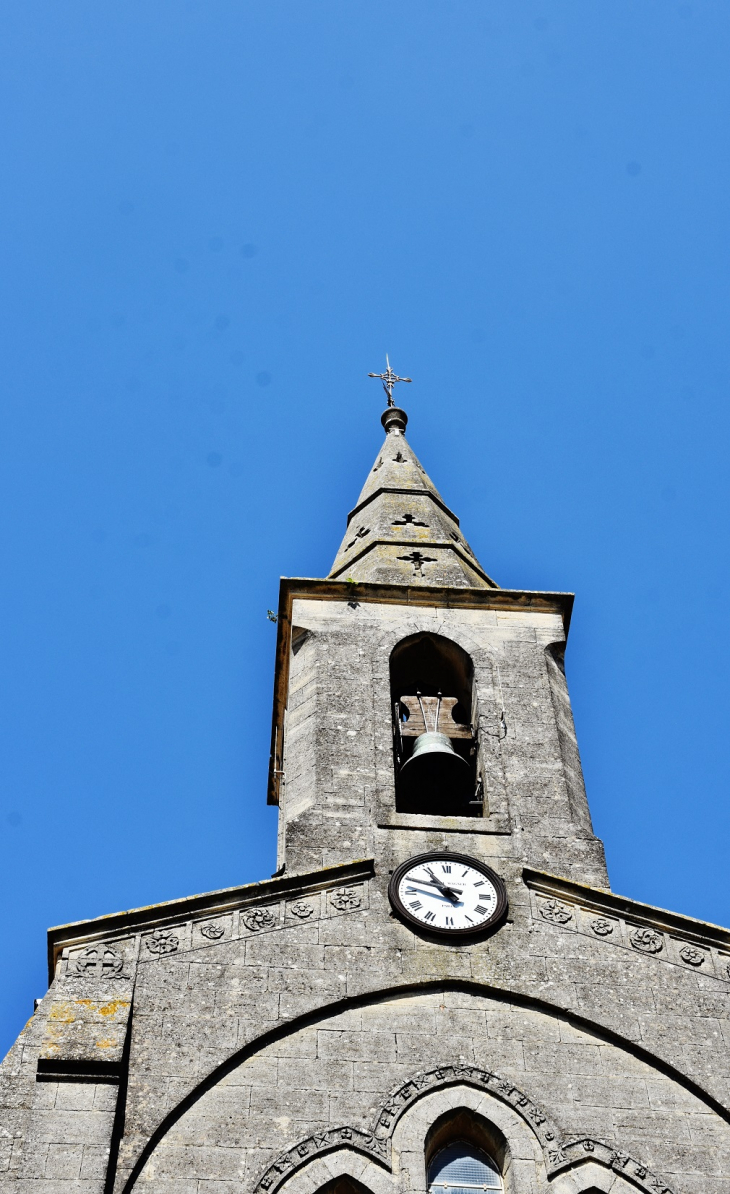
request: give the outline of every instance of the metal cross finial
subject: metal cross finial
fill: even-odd
[[[372,378],[377,378],[381,380],[388,399],[388,406],[392,408],[395,404],[393,400],[393,387],[395,383],[402,382],[410,383],[412,379],[408,377],[399,377],[392,369],[389,362],[388,354],[386,354],[386,363],[387,367],[385,373],[369,373],[368,376]]]

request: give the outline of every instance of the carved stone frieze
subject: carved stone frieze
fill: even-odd
[[[672,1190],[663,1180],[628,1153],[616,1150],[594,1139],[579,1139],[564,1143],[563,1148],[567,1166],[572,1166],[586,1160],[597,1161],[621,1175],[647,1194],[672,1194]]]
[[[544,1148],[551,1147],[558,1138],[557,1130],[538,1105],[512,1083],[495,1074],[467,1064],[448,1064],[431,1071],[417,1074],[393,1093],[382,1107],[375,1122],[374,1133],[382,1137],[389,1137],[402,1113],[424,1094],[436,1089],[457,1083],[464,1083],[492,1093],[515,1108],[538,1138]]]
[[[344,1146],[368,1156],[381,1164],[387,1164],[389,1157],[389,1142],[378,1139],[371,1133],[347,1126],[327,1130],[305,1138],[291,1148],[280,1154],[277,1158],[267,1169],[256,1186],[256,1194],[273,1194],[284,1179],[305,1163],[316,1157]]]
[[[326,917],[368,908],[368,882],[355,881],[335,887],[319,885],[313,890],[305,890],[266,904],[244,904],[240,911],[211,909],[208,918],[191,917],[182,923],[167,927],[150,928],[131,937],[125,925],[124,950],[114,941],[92,942],[83,948],[78,944],[63,951],[68,976],[104,979],[130,975],[123,970],[125,966],[133,971],[139,961],[150,961],[201,947],[202,942],[214,943],[233,940],[295,922],[303,924]],[[366,875],[356,874],[356,880],[367,879]]]
[[[346,1125],[306,1137],[280,1154],[266,1169],[255,1188],[254,1194],[274,1194],[284,1180],[315,1157],[345,1147],[367,1156],[391,1170],[391,1138],[401,1116],[422,1096],[457,1083],[464,1083],[489,1092],[511,1106],[523,1119],[540,1142],[549,1177],[589,1159],[619,1172],[646,1194],[673,1194],[664,1182],[633,1157],[592,1139],[562,1141],[557,1128],[534,1101],[511,1082],[493,1073],[465,1064],[447,1064],[431,1071],[418,1073],[394,1091],[376,1114],[373,1130],[368,1132]]]
[[[596,905],[585,907],[579,898],[571,899],[572,893],[566,893],[566,898],[558,898],[539,886],[533,887],[528,879],[528,886],[533,890],[532,915],[535,920],[542,919],[555,926],[625,949],[632,950],[665,963],[683,968],[702,969],[703,974],[726,983],[730,978],[730,963],[722,947],[711,942],[695,944],[670,930],[648,924],[639,924],[610,910],[609,915],[602,915]]]

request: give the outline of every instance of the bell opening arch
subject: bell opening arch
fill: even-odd
[[[390,683],[397,812],[444,816],[483,816],[482,786],[478,780],[475,694],[473,661],[467,652],[455,642],[439,634],[421,631],[396,643],[390,655]]]

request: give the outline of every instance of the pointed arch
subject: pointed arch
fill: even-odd
[[[392,999],[452,991],[503,1002],[506,993],[486,983],[456,979],[397,985],[334,1002],[304,1014],[262,1035],[236,1051],[198,1083],[177,1105],[170,1110],[129,1158],[127,1170],[119,1173],[119,1189],[128,1192],[132,1190],[146,1165],[168,1134],[203,1098],[237,1068],[279,1041],[351,1010],[379,1004]],[[564,1017],[570,1025],[592,1034],[650,1066],[653,1070],[674,1082],[726,1124],[730,1124],[730,1112],[695,1081],[661,1058],[609,1028],[540,999],[516,996],[513,991],[509,997],[510,1004],[547,1015]],[[657,1194],[657,1189],[667,1189],[660,1179],[649,1173],[645,1180],[640,1173],[647,1173],[640,1161],[596,1141],[579,1140],[561,1144],[558,1135],[554,1141],[545,1141],[554,1153],[556,1179],[563,1170],[577,1168],[582,1174],[587,1164],[595,1164],[599,1173],[608,1168],[647,1194]],[[398,1088],[378,1112],[378,1122],[383,1131],[363,1133],[378,1151],[360,1150],[377,1171],[385,1174],[389,1168],[387,1129],[398,1126],[404,1107],[403,1090],[417,1090],[423,1076],[416,1075],[409,1082]],[[488,1094],[495,1107],[503,1105],[516,1120],[528,1126],[521,1113],[530,1105],[529,1097],[520,1105],[521,1093],[511,1084],[506,1084],[511,1094],[500,1090],[497,1078],[481,1094]],[[441,1068],[445,1097],[452,1098],[447,1087],[462,1086],[463,1066],[452,1066],[450,1074]],[[338,1147],[358,1151],[351,1138],[340,1137]],[[566,1194],[577,1194],[586,1187],[565,1186]],[[331,1151],[335,1152],[336,1142],[332,1138]],[[660,1182],[658,1187],[651,1187],[650,1181]],[[446,1110],[454,1104],[446,1103],[441,1110]],[[480,1097],[480,1091],[475,1086],[475,1097]],[[527,1135],[535,1139],[531,1128]],[[385,1114],[387,1125],[380,1121]]]

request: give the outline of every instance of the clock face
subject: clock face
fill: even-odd
[[[451,936],[462,936],[483,931],[501,918],[507,907],[506,891],[500,878],[487,865],[463,855],[445,852],[420,855],[400,865],[391,878],[389,889],[390,901],[403,918],[435,933]]]

